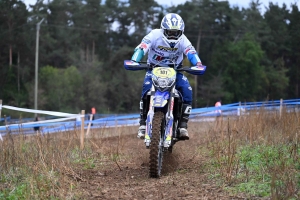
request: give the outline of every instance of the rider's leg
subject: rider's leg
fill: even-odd
[[[187,126],[189,119],[189,118],[191,111],[192,108],[190,104],[183,104],[182,113],[181,117],[180,122],[179,128],[180,132],[179,138],[182,139],[189,139],[188,131],[187,130],[188,126]]]
[[[192,103],[192,88],[189,83],[187,78],[182,74],[181,73],[177,73],[177,76],[176,89],[180,91],[182,95],[183,99],[182,115],[181,116],[179,127],[180,133],[179,138],[182,139],[189,139],[188,131],[187,130],[188,126],[187,126],[192,107],[191,105]]]
[[[146,99],[145,101],[147,90],[148,92],[151,88],[152,84],[151,73],[151,71],[147,71],[146,75],[145,76],[141,98],[140,105],[140,119],[139,123],[140,125],[138,130],[138,134],[137,137],[141,139],[144,139],[145,135],[146,124],[147,114]]]

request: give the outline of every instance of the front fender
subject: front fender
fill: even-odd
[[[157,90],[155,93],[153,100],[153,106],[156,108],[161,108],[165,106],[168,102],[169,97],[170,99],[170,95],[169,91],[167,91],[161,92]]]

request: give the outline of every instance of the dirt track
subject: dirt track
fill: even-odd
[[[122,129],[116,129],[110,134],[117,134],[117,137],[95,139],[95,136],[104,135],[108,132],[98,132],[94,130],[91,135],[93,139],[89,140],[98,150],[99,161],[95,161],[95,167],[91,169],[78,168],[77,172],[80,176],[80,187],[76,188],[77,192],[81,194],[85,199],[151,199],[211,199],[247,199],[239,196],[231,196],[219,186],[210,179],[206,169],[209,158],[204,157],[200,147],[207,144],[207,137],[213,127],[212,124],[191,123],[189,127],[190,141],[179,142],[174,146],[173,153],[164,158],[162,177],[158,179],[148,178],[148,164],[149,150],[145,148],[143,141],[136,138],[136,133],[137,127],[127,127],[125,131]],[[108,158],[108,156],[117,158],[118,159]]]

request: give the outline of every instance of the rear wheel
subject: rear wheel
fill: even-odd
[[[160,111],[154,113],[152,124],[152,135],[150,149],[150,156],[149,171],[150,177],[157,178],[161,176],[162,165],[163,157],[163,145],[161,139],[161,133],[164,116],[164,113]]]

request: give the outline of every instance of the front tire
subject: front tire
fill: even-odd
[[[163,156],[163,146],[161,143],[161,135],[163,121],[164,117],[164,113],[160,111],[154,113],[152,124],[152,135],[150,149],[150,154],[149,173],[150,177],[155,178],[159,178],[161,175]]]

